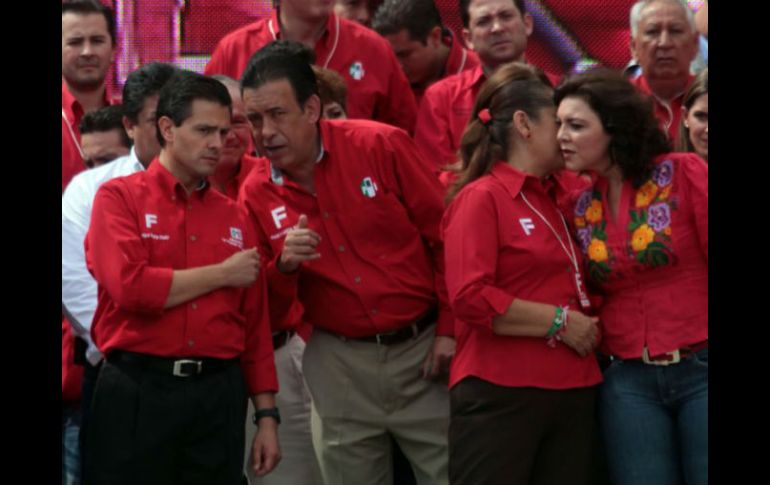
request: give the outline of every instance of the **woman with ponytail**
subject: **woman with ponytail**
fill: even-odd
[[[445,245],[446,283],[456,320],[455,334],[457,346],[450,373],[450,482],[455,485],[587,483],[593,434],[595,387],[602,379],[593,351],[598,341],[597,319],[590,316],[590,303],[583,283],[581,254],[559,210],[558,202],[586,182],[576,176],[560,172],[563,164],[556,138],[555,109],[551,84],[539,69],[518,62],[500,67],[482,87],[461,143],[462,170],[449,195],[450,201],[442,223]]]

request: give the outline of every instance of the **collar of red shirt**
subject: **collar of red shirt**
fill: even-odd
[[[505,161],[500,160],[494,164],[490,172],[491,176],[501,181],[507,191],[514,200],[522,190],[526,182],[530,186],[534,186],[545,192],[550,194],[559,184],[559,179],[553,176],[548,176],[541,180],[535,176],[521,171],[513,167]]]
[[[340,20],[338,16],[332,12],[327,19],[324,32],[321,37],[317,42],[315,47],[316,59],[316,65],[327,68],[336,50],[339,40],[339,34]],[[274,40],[280,39],[280,29],[279,8],[274,9],[268,22],[268,27]],[[326,54],[323,60],[320,58],[322,54]]]
[[[165,167],[161,164],[157,156],[151,163],[146,171],[149,177],[166,193],[172,196],[181,195],[186,198],[188,197],[187,191],[173,174]],[[202,199],[209,191],[210,185],[206,179],[203,179],[198,187],[193,191]]]
[[[74,118],[77,118],[83,114],[83,110],[78,101],[75,97],[69,90],[65,80],[62,77],[62,109],[66,111],[68,115]],[[108,86],[105,83],[104,98],[104,105],[111,105],[112,101]],[[69,121],[73,121],[71,117]]]
[[[688,78],[686,86],[684,90],[673,98],[669,100],[665,100],[657,96],[651,89],[648,83],[646,76],[642,72],[635,80],[637,87],[643,92],[649,95],[652,95],[656,99],[662,103],[666,104],[670,104],[671,101],[683,98],[690,86],[694,80],[695,76],[691,74],[688,74]]]

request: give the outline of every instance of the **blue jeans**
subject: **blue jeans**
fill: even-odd
[[[78,485],[80,482],[80,468],[79,437],[81,413],[80,406],[64,404],[62,408],[62,485]]]
[[[708,348],[673,365],[667,366],[655,366],[633,361],[613,361],[604,374],[604,383],[600,386],[599,399],[600,425],[606,447],[608,464],[612,481],[616,485],[677,485],[683,483],[690,485],[706,485],[708,481]]]

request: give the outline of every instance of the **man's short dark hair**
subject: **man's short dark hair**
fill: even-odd
[[[390,35],[397,34],[406,29],[411,40],[419,41],[425,44],[429,34],[436,26],[443,27],[440,15],[433,0],[385,0],[377,10],[372,23],[372,29],[376,31],[381,35]]]
[[[122,123],[123,110],[121,105],[110,105],[85,114],[79,124],[79,128],[81,135],[98,132],[108,132],[114,130],[118,130],[121,136],[121,142],[126,148],[131,148],[131,140],[128,136]]]
[[[66,13],[72,13],[77,15],[100,14],[104,16],[113,47],[116,45],[116,34],[115,19],[113,9],[96,0],[69,0],[62,3],[62,16]]]
[[[198,100],[204,100],[214,102],[231,109],[232,101],[226,87],[219,80],[190,71],[180,70],[161,88],[156,113],[158,119],[164,116],[170,118],[175,126],[180,126],[185,120],[191,116],[193,101]],[[156,134],[161,147],[165,147],[165,140],[162,135],[159,126],[156,126]]]
[[[302,54],[296,46],[286,45],[299,43],[288,41],[277,41],[267,45],[255,53],[250,59],[241,79],[241,85],[242,89],[250,88],[254,89],[273,81],[287,80],[292,87],[297,101],[301,108],[305,103],[312,95],[318,95],[318,89],[317,80],[306,55]]]
[[[157,62],[151,62],[142,66],[129,74],[124,85],[122,98],[124,115],[134,123],[137,123],[139,114],[143,108],[146,99],[159,93],[161,89],[175,73],[179,72],[178,68],[169,64]]]
[[[469,23],[469,7],[472,0],[460,0],[459,3],[460,16],[464,27],[468,29]],[[515,5],[518,8],[519,12],[522,16],[526,13],[525,4],[524,0],[511,0]]]

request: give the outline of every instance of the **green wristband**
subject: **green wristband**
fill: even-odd
[[[552,322],[552,324],[547,334],[546,333],[546,338],[551,338],[559,329],[563,323],[562,314],[562,308],[557,306],[555,316]]]

